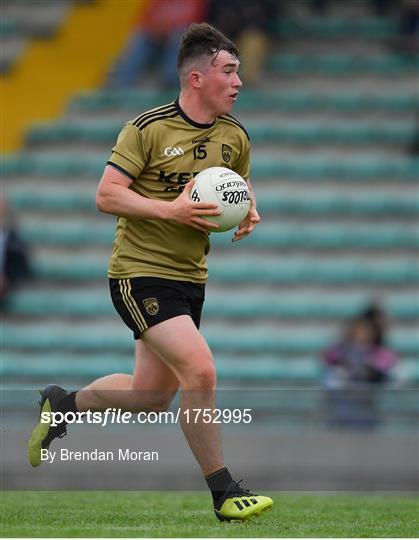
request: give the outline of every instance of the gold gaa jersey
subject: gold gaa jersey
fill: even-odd
[[[211,166],[225,166],[235,171],[247,180],[249,176],[249,157],[250,143],[247,133],[238,121],[229,115],[218,116],[212,124],[199,124],[190,119],[182,110],[177,100],[169,104],[146,112],[126,124],[121,131],[108,163],[133,180],[130,189],[147,198],[172,201],[180,194],[186,184],[201,171]],[[209,251],[209,236],[189,226],[169,220],[118,217],[115,237],[108,275],[112,278],[154,277],[203,283],[207,278],[206,255]]]

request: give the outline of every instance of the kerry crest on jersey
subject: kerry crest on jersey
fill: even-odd
[[[222,144],[222,154],[223,160],[227,163],[229,163],[231,161],[232,153],[232,149],[229,145],[225,144]]]

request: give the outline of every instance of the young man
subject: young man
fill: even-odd
[[[207,270],[205,257],[209,250],[209,232],[217,226],[204,218],[219,214],[216,204],[191,201],[189,197],[195,174],[211,166],[228,166],[249,182],[249,138],[239,122],[229,115],[242,84],[238,75],[238,52],[233,43],[209,24],[191,24],[183,36],[178,56],[178,69],[181,89],[179,98],[174,102],[142,114],[124,126],[113,149],[98,188],[96,201],[99,210],[118,216],[115,239],[109,270],[111,296],[116,310],[134,334],[136,349],[136,363],[133,375],[113,374],[97,380],[79,392],[69,393],[52,384],[42,392],[41,411],[101,411],[114,407],[129,411],[166,411],[177,390],[181,389],[180,409],[215,409],[216,372],[211,352],[199,329]],[[273,505],[270,498],[249,493],[234,482],[223,462],[220,431],[217,423],[191,423],[181,414],[182,429],[212,493],[216,517],[223,521],[250,519]],[[66,433],[64,423],[54,428],[39,422],[28,445],[30,463],[39,466],[41,448],[47,448],[53,439]],[[233,242],[250,234],[260,220],[252,191],[251,210],[234,234]]]

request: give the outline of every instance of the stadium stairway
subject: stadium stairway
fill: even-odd
[[[106,70],[116,57],[126,38],[139,7],[147,3],[126,2],[123,10],[117,2],[105,0],[62,0],[55,2],[44,0],[33,0],[29,2],[20,0],[1,0],[2,22],[0,29],[2,49],[0,68],[3,102],[8,104],[2,110],[3,122],[7,127],[2,134],[1,152],[12,152],[21,147],[25,127],[30,119],[44,118],[53,119],[61,114],[70,95],[80,88],[91,89],[97,88],[105,78]],[[92,28],[101,28],[100,32],[92,33]]]
[[[360,311],[371,299],[379,299],[390,317],[389,344],[401,358],[392,383],[380,402],[396,425],[405,413],[410,427],[417,418],[413,392],[418,383],[418,260],[418,161],[407,154],[415,132],[414,113],[416,106],[416,62],[388,52],[387,42],[397,30],[393,20],[373,17],[365,7],[364,17],[341,15],[336,7],[332,15],[318,20],[301,11],[277,23],[281,46],[268,61],[269,76],[259,89],[243,90],[234,113],[248,127],[253,143],[252,177],[263,221],[253,235],[238,244],[230,244],[230,233],[214,235],[209,259],[210,273],[203,327],[218,363],[221,385],[250,384],[318,388],[322,378],[321,355],[325,347],[338,337],[346,319]],[[56,122],[35,123],[26,134],[25,150],[2,161],[7,199],[18,215],[21,229],[32,250],[35,279],[10,297],[5,308],[3,374],[8,385],[40,386],[54,380],[77,388],[94,377],[133,368],[131,336],[114,312],[107,292],[106,271],[115,218],[97,213],[93,196],[110,149],[122,123],[146,109],[173,99],[177,94],[145,88],[141,90],[82,92],[73,97],[64,116]],[[291,412],[299,408],[302,418],[314,405],[310,398],[299,405],[291,395],[284,407]],[[404,388],[396,400],[391,388]]]

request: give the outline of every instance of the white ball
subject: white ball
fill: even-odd
[[[219,225],[218,229],[212,229],[211,232],[225,232],[239,225],[249,212],[250,204],[250,192],[246,181],[238,174],[230,169],[223,167],[210,167],[200,172],[195,178],[195,184],[190,194],[190,200],[197,202],[209,202],[217,204],[221,212],[219,216],[202,216],[206,219]]]

